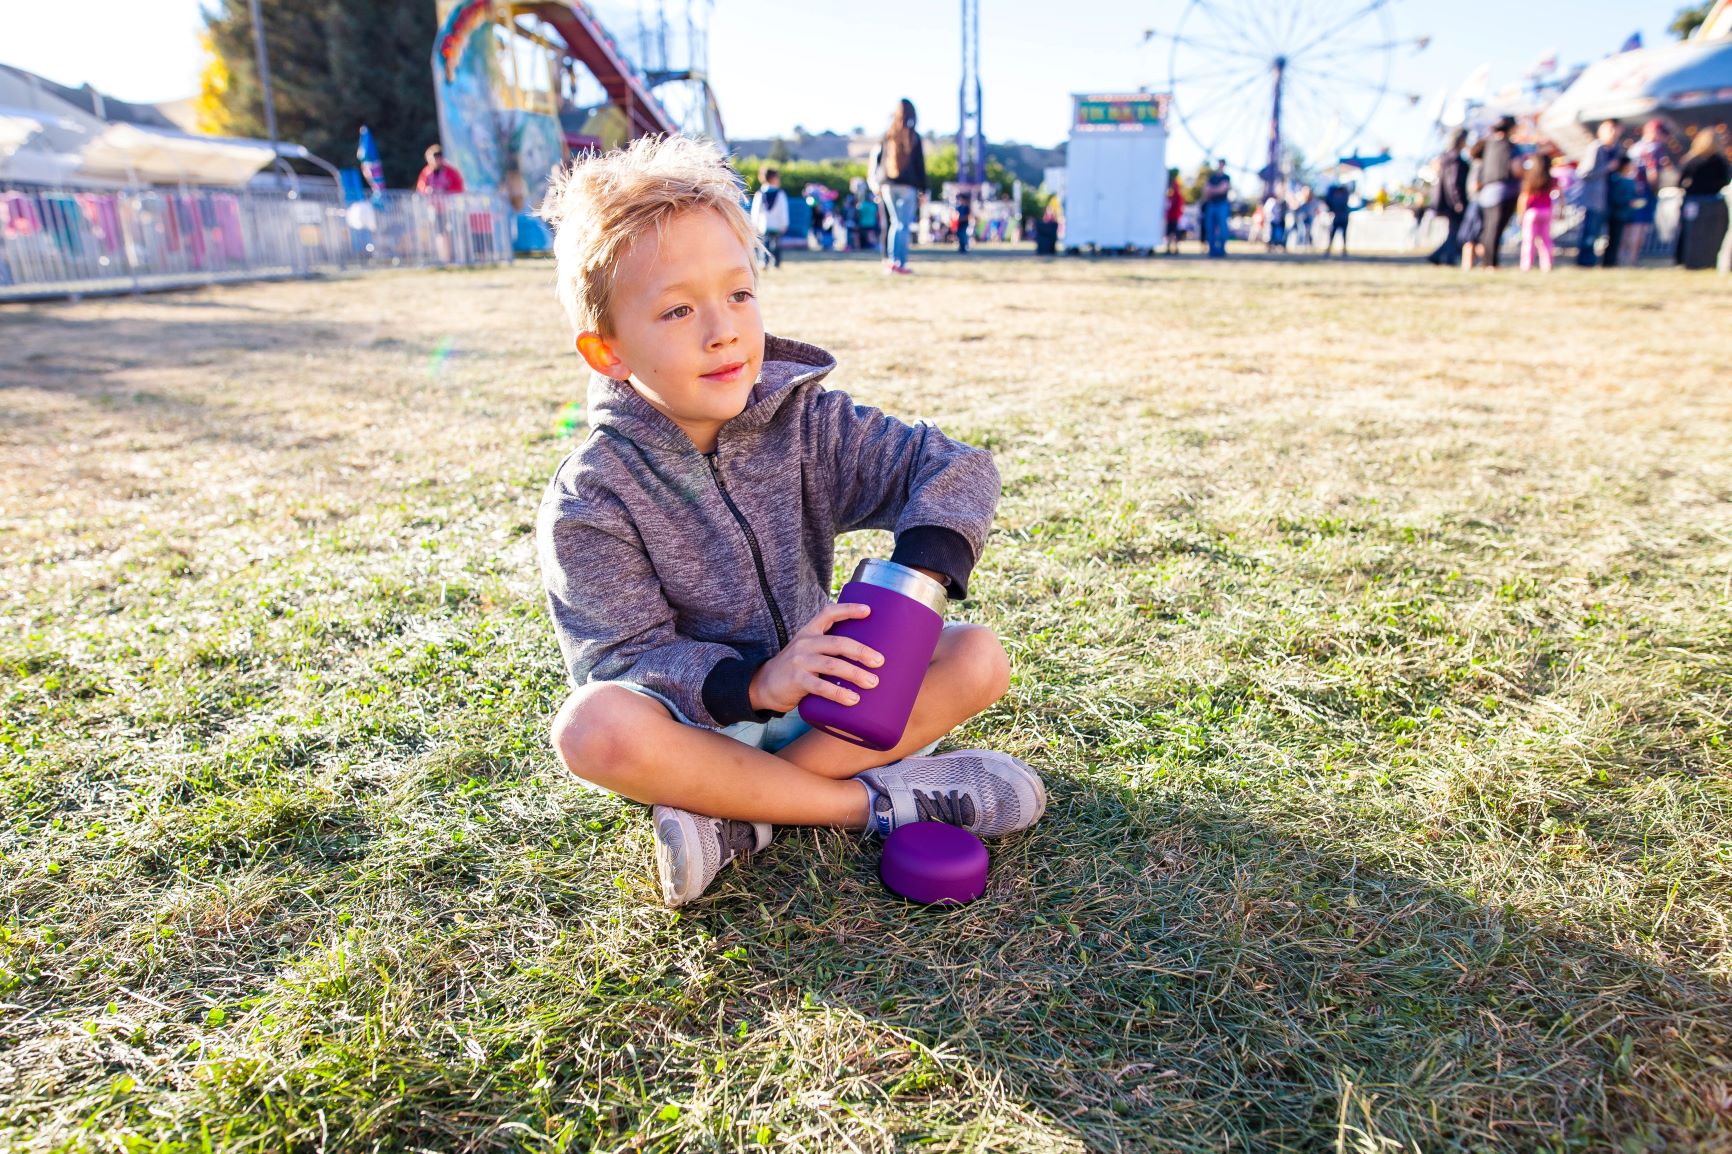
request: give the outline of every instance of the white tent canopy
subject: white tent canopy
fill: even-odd
[[[1591,142],[1592,126],[1602,120],[1635,121],[1661,116],[1683,125],[1716,123],[1732,116],[1732,21],[1721,20],[1714,35],[1708,27],[1690,40],[1621,53],[1592,64],[1548,107],[1540,119],[1540,129],[1559,144],[1575,151]]]
[[[55,93],[54,87],[28,72],[0,65],[0,180],[47,184],[70,183],[97,185],[169,184],[242,185],[274,159],[271,147],[265,142],[194,136],[168,128],[105,119]]]

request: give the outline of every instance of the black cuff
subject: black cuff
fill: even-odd
[[[755,710],[750,703],[749,690],[751,679],[763,662],[736,658],[725,658],[712,668],[704,682],[701,693],[704,707],[720,725],[725,726],[744,721],[764,722],[772,719],[775,714]]]
[[[940,526],[914,526],[898,534],[891,560],[906,566],[930,570],[944,575],[947,580],[947,592],[952,599],[963,599],[967,596],[966,585],[974,564],[973,550],[966,539],[954,530]]]

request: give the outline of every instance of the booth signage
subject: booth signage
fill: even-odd
[[[1073,129],[1091,131],[1141,128],[1160,125],[1164,122],[1165,102],[1160,95],[1141,93],[1122,95],[1090,95],[1076,97]]]

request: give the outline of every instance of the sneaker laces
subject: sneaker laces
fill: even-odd
[[[967,827],[975,823],[976,805],[972,794],[956,789],[945,792],[914,789],[912,793],[915,803],[918,820],[929,820]]]

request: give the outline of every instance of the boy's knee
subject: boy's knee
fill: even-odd
[[[956,664],[956,672],[960,681],[974,689],[982,709],[1003,697],[1010,685],[1010,663],[1002,645],[989,627],[972,624],[958,624],[946,627],[949,655]]]
[[[597,681],[579,688],[566,699],[552,721],[551,742],[567,770],[584,780],[617,791],[617,779],[629,765],[634,731],[641,736],[646,710],[662,711],[660,704],[620,685]]]

